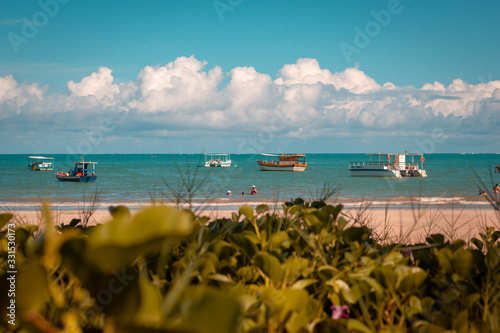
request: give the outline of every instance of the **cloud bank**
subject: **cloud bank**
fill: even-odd
[[[98,142],[107,141],[109,151],[113,145],[127,142],[127,138],[133,137],[138,146],[157,140],[181,140],[186,137],[202,146],[206,136],[233,140],[232,152],[245,152],[243,142],[260,137],[263,145],[275,139],[283,142],[297,140],[317,145],[323,142],[325,146],[312,150],[329,152],[344,151],[328,145],[328,140],[373,143],[375,151],[383,150],[384,142],[404,141],[408,149],[430,152],[429,140],[433,140],[434,148],[445,141],[458,143],[462,138],[479,146],[499,138],[500,118],[500,81],[491,81],[472,85],[458,78],[448,85],[438,82],[428,83],[420,87],[399,87],[390,82],[379,83],[356,67],[333,73],[321,67],[316,59],[299,59],[293,64],[285,64],[274,78],[251,67],[238,67],[225,72],[218,65],[207,70],[207,63],[192,57],[181,57],[163,66],[145,66],[134,81],[116,82],[111,69],[103,66],[78,82],[68,81],[66,94],[60,95],[51,94],[49,87],[41,87],[36,83],[19,83],[11,74],[0,78],[0,136],[4,141],[1,150],[15,141],[26,147],[37,146],[35,136],[48,132],[60,139],[70,133],[79,133],[80,139],[94,129],[94,142],[103,119],[108,125],[108,132],[101,130]]]

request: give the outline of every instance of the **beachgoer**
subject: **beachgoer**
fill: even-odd
[[[257,195],[257,190],[255,186],[255,185],[252,186],[251,195]]]
[[[496,184],[493,188],[493,193],[495,194],[499,194],[500,192],[500,188],[498,184]]]
[[[242,191],[241,196],[245,196],[245,193],[243,192]]]
[[[230,190],[228,190],[226,194],[227,196],[231,196],[232,194]]]

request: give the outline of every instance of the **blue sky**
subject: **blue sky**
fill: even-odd
[[[199,152],[203,150],[239,152],[283,151],[328,152],[366,152],[416,150],[426,152],[498,152],[500,82],[499,1],[483,1],[479,4],[469,1],[326,1],[302,0],[130,1],[22,0],[0,2],[0,153],[64,153],[71,149],[94,153],[119,152]],[[109,120],[114,124],[106,132],[102,128]],[[285,119],[281,127],[272,122],[276,119]]]

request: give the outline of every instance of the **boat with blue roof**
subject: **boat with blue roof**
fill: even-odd
[[[69,170],[68,172],[55,172],[56,178],[60,181],[83,182],[91,182],[97,180],[96,167],[97,162],[85,161],[83,155],[81,162],[74,162],[75,164],[74,168]]]

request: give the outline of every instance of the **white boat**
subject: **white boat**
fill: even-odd
[[[52,163],[53,158],[51,157],[35,156],[28,156],[28,168],[34,171],[52,171],[53,169],[53,161]]]
[[[261,171],[303,171],[307,168],[307,163],[305,160],[305,154],[261,154],[261,159],[256,161],[258,162]]]
[[[349,169],[351,172],[351,176],[382,177],[427,177],[426,171],[423,168],[424,159],[423,154],[391,154],[382,153],[378,154],[366,154],[371,157],[369,162],[349,162]],[[372,161],[372,157],[378,157],[378,161]],[[417,161],[415,161],[415,157],[417,157]],[[409,161],[411,156],[411,162]]]
[[[230,167],[231,163],[230,154],[218,154],[212,153],[214,154],[205,154],[205,167]]]

